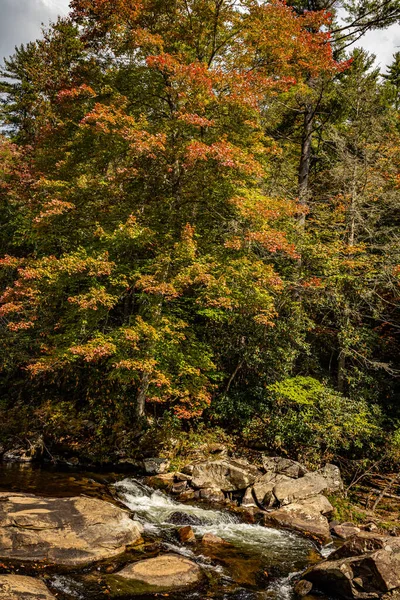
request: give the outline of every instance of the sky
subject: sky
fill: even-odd
[[[0,63],[4,56],[8,56],[13,53],[15,46],[35,39],[40,36],[41,23],[48,24],[49,20],[55,20],[58,14],[65,15],[68,11],[69,0],[0,0]],[[377,63],[384,72],[386,65],[391,62],[394,52],[400,51],[400,25],[396,24],[384,31],[371,31],[356,45],[361,45],[377,56]]]

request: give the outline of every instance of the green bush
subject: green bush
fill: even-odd
[[[311,461],[321,458],[327,459],[333,455],[351,450],[355,451],[373,445],[379,433],[380,412],[377,407],[368,405],[365,401],[347,398],[327,385],[311,377],[298,376],[275,383],[267,388],[266,401],[259,414],[250,421],[244,432],[247,442],[263,446],[275,451],[284,451],[291,455]]]

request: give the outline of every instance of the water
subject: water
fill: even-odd
[[[241,522],[240,517],[225,510],[215,510],[178,502],[159,491],[155,491],[136,479],[112,473],[87,473],[69,469],[47,469],[22,465],[2,465],[0,469],[0,489],[34,493],[47,496],[69,496],[83,493],[106,499],[114,498],[123,503],[144,526],[145,547],[130,552],[112,563],[111,568],[118,571],[124,564],[168,552],[181,554],[198,563],[208,575],[209,582],[207,588],[179,594],[169,593],[169,600],[203,600],[207,597],[216,600],[292,600],[294,583],[305,568],[320,559],[320,554],[312,542],[289,532]],[[110,597],[104,591],[104,577],[110,565],[97,565],[83,572],[69,573],[52,573],[47,583],[59,600],[103,600]],[[177,514],[182,516],[182,523],[188,518],[198,540],[195,544],[187,545],[180,544],[177,532],[179,526],[169,522]],[[212,533],[222,538],[228,545],[207,546],[200,542],[204,533]],[[133,596],[123,600],[153,600],[155,596]],[[323,554],[330,552],[328,547]]]

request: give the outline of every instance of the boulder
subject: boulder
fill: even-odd
[[[242,500],[241,505],[244,508],[252,509],[253,508],[258,508],[257,502],[255,500],[253,493],[253,488],[249,486],[246,491]]]
[[[166,554],[154,558],[143,560],[129,565],[108,579],[107,582],[113,595],[120,595],[125,596],[131,594],[136,595],[140,595],[160,593],[165,593],[187,589],[192,587],[201,582],[203,578],[203,573],[199,566],[195,563],[179,555],[171,554]]]
[[[334,510],[333,506],[325,496],[321,495],[317,495],[303,500],[298,501],[297,504],[304,507],[308,512],[313,513],[311,512],[319,513],[325,516],[331,514]]]
[[[286,458],[280,457],[271,457],[263,456],[262,459],[263,468],[265,469],[266,473],[271,473],[284,475],[291,478],[298,478],[304,476],[308,471],[306,467],[295,461]]]
[[[166,520],[169,523],[177,525],[200,525],[204,524],[204,520],[203,520],[195,515],[191,515],[184,512],[180,512],[176,511],[170,515]]]
[[[308,595],[311,591],[313,586],[311,582],[306,580],[299,580],[294,586],[294,590],[295,594],[299,597],[303,597]]]
[[[341,523],[343,524],[338,524],[331,527],[331,531],[333,534],[341,539],[346,540],[361,532],[360,528],[351,523]]]
[[[322,591],[327,591],[331,595],[337,595],[347,599],[354,599],[379,598],[384,594],[400,587],[400,554],[392,551],[380,550],[359,556],[336,560],[328,560],[316,565],[302,576]]]
[[[192,486],[199,489],[208,488],[221,490],[225,492],[244,490],[255,482],[261,474],[257,468],[244,460],[226,458],[224,459],[203,462],[194,464],[192,475]],[[184,473],[188,472],[184,469]]]
[[[324,492],[330,494],[343,492],[344,488],[343,481],[341,477],[340,470],[337,466],[329,463],[328,463],[322,468],[315,472],[324,478],[326,482],[326,486]]]
[[[212,488],[206,488],[196,491],[196,497],[202,500],[212,503],[218,503],[220,504],[225,502],[225,498],[224,493],[220,490]]]
[[[275,494],[275,489],[278,484],[283,483],[290,483],[294,480],[284,475],[277,475],[270,472],[258,478],[253,487],[253,493],[258,505],[265,509],[269,509],[278,504],[277,498]]]
[[[165,458],[145,458],[143,462],[145,472],[149,475],[156,475],[166,473],[170,465],[170,461]]]
[[[181,543],[194,543],[196,540],[194,532],[191,526],[187,525],[188,526],[181,527],[178,532],[179,538]]]
[[[400,538],[395,538],[391,536],[384,535],[374,532],[361,531],[350,538],[339,548],[330,555],[330,559],[334,560],[358,556],[382,549],[396,552],[400,551]]]
[[[51,594],[47,587],[41,580],[30,577],[15,575],[0,575],[0,600],[55,600],[55,596]]]
[[[212,533],[205,533],[202,538],[202,544],[215,546],[213,545],[229,545],[227,542],[220,537]]]
[[[331,539],[329,525],[327,518],[318,510],[318,501],[309,505],[305,502],[301,503],[293,503],[287,506],[282,507],[266,514],[263,520],[266,524],[285,528],[296,531],[323,544],[328,543]]]
[[[159,474],[146,477],[144,481],[149,486],[156,489],[163,490],[169,492],[171,491],[175,481],[175,477],[174,473],[162,473],[164,474]]]
[[[135,545],[141,541],[142,526],[131,519],[128,512],[110,503],[98,499],[86,497],[58,498],[44,498],[26,494],[0,493],[0,559],[31,563],[41,561],[61,566],[76,567],[112,557],[124,552],[128,546]]]
[[[325,478],[316,472],[311,472],[298,479],[285,478],[284,480],[280,480],[274,487],[274,494],[276,498],[281,506],[287,505],[307,498],[321,494],[326,490],[327,484]]]
[[[186,490],[188,485],[187,481],[178,481],[180,482],[176,482],[172,485],[171,492],[172,494],[177,495],[182,493]]]

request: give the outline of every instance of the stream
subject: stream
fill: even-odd
[[[141,481],[125,474],[84,472],[76,470],[12,464],[2,464],[0,468],[0,491],[10,491],[32,493],[45,496],[72,496],[82,494],[94,496],[107,500],[114,499],[128,508],[144,527],[145,545],[107,563],[72,573],[49,573],[47,584],[60,600],[102,600],[108,597],[101,574],[117,571],[126,564],[168,552],[180,554],[198,563],[206,573],[208,581],[206,588],[190,592],[163,594],[171,600],[201,600],[208,598],[222,600],[290,600],[294,599],[293,586],[299,573],[329,553],[330,547],[320,550],[309,540],[290,532],[242,522],[239,516],[226,510],[217,510],[193,504],[182,504],[163,493],[149,488]],[[188,545],[180,544],[176,528],[190,523],[199,542]],[[201,537],[206,533],[213,533],[230,544],[225,546],[201,544]],[[151,600],[154,596],[131,596],[125,600]]]

